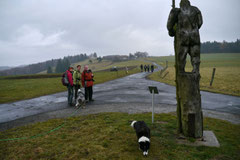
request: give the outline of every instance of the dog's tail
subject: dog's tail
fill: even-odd
[[[132,121],[131,126],[132,127],[134,128],[134,124],[138,121]]]

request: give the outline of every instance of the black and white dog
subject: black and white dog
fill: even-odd
[[[77,96],[78,94],[76,101],[76,105],[75,105],[78,109],[80,107],[85,108],[86,103],[85,100],[85,96],[81,89],[78,89],[78,91]]]
[[[138,139],[139,147],[143,152],[143,155],[146,156],[148,155],[148,151],[150,148],[150,130],[144,121],[133,121],[131,124],[131,126],[135,129],[136,133]]]

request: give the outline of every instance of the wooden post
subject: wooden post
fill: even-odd
[[[210,86],[212,86],[215,74],[216,68],[213,68],[212,77],[210,82]]]
[[[163,69],[160,70],[160,76],[159,74],[160,78],[162,77]]]
[[[168,72],[161,78],[163,79],[170,73]]]
[[[183,133],[185,136],[190,137],[199,138],[203,136],[203,126],[202,124],[203,120],[201,106],[201,98],[199,86],[200,76],[193,73],[179,73],[177,79],[178,79],[177,83],[178,89],[178,111],[180,111],[181,115],[179,115],[181,120],[181,126],[180,133]]]

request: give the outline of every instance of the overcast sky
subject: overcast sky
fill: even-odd
[[[172,0],[0,0],[0,66],[14,66],[28,64],[80,53],[90,53],[97,52],[98,56],[113,54],[124,54],[133,53],[136,51],[147,51],[150,55],[159,56],[173,54],[173,38],[169,37],[166,28],[167,19],[171,6]],[[204,23],[200,31],[201,35],[201,41],[211,41],[215,40],[220,41],[226,40],[233,41],[240,37],[240,0],[191,0],[192,5],[197,6],[203,13]],[[176,0],[177,7],[180,1]]]

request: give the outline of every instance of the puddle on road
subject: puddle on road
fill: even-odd
[[[55,103],[66,102],[67,101],[67,97],[58,97],[60,98],[56,98],[54,101]]]

